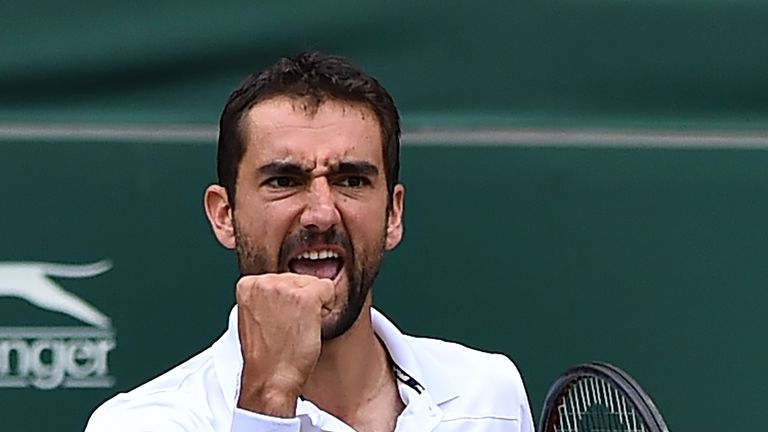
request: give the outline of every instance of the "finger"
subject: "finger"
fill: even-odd
[[[286,274],[291,280],[294,285],[301,288],[304,288],[320,280],[316,276],[297,274],[290,273]]]
[[[331,280],[327,279],[318,279],[317,284],[317,294],[319,299],[321,303],[324,308],[331,309],[335,301],[336,291],[335,284]]]

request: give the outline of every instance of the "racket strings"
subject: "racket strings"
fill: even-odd
[[[576,432],[583,431],[606,432],[647,432],[646,427],[635,411],[620,392],[604,380],[596,377],[585,377],[574,382],[562,395],[557,406],[558,421],[555,427],[555,432]]]

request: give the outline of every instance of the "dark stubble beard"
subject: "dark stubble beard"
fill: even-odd
[[[342,335],[355,323],[360,315],[367,296],[379,272],[383,256],[385,239],[384,235],[369,253],[355,254],[353,245],[346,234],[334,228],[322,232],[310,229],[304,229],[287,237],[281,245],[277,265],[270,265],[267,252],[262,245],[255,245],[247,236],[243,235],[239,225],[235,222],[236,249],[241,276],[289,272],[288,259],[298,247],[307,247],[314,244],[337,245],[345,249],[344,269],[349,287],[346,301],[337,319],[329,323],[324,323],[321,332],[321,340],[330,340]]]

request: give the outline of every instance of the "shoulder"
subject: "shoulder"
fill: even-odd
[[[379,311],[372,309],[372,315],[374,330],[387,347],[394,362],[409,375],[420,383],[440,406],[450,410],[452,415],[482,418],[507,418],[513,421],[530,422],[530,411],[526,393],[521,376],[515,364],[504,354],[484,352],[458,343],[432,338],[412,336],[403,333]]]
[[[120,431],[182,431],[193,430],[198,431],[215,430],[210,423],[212,411],[225,408],[212,360],[210,348],[161,375],[130,391],[116,395],[97,408],[89,419],[85,432]]]
[[[487,352],[471,348],[461,344],[437,339],[408,336],[414,346],[425,351],[449,373],[453,376],[453,380],[460,381],[462,390],[467,391],[488,391],[501,392],[511,396],[525,394],[522,378],[514,362],[504,354]]]
[[[412,344],[421,354],[422,358],[430,358],[438,367],[432,369],[433,373],[440,373],[444,375],[442,379],[450,382],[458,396],[441,405],[444,415],[443,422],[466,422],[487,421],[499,423],[515,423],[519,429],[513,428],[508,430],[531,430],[531,414],[527,395],[521,375],[514,362],[504,354],[485,352],[456,343],[435,339],[408,336]],[[432,381],[440,377],[431,375]]]

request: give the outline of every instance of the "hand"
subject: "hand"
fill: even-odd
[[[322,319],[330,310],[335,298],[335,286],[331,280],[290,273],[243,276],[237,284],[236,296],[238,307],[239,335],[244,364],[241,379],[241,388],[238,403],[238,407],[254,412],[281,417],[295,417],[296,402],[306,381],[316,365],[321,350],[321,329]]]

